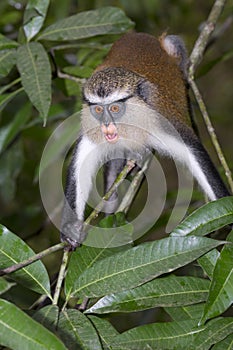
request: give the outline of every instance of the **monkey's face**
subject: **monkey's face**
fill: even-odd
[[[97,119],[100,123],[101,127],[101,130],[104,135],[105,139],[110,143],[116,143],[119,137],[116,124],[124,116],[126,108],[125,103],[126,102],[120,101],[117,102],[115,102],[108,104],[94,104],[90,105],[90,109],[92,116]]]
[[[128,71],[126,71],[122,68],[108,68],[94,73],[87,83],[84,89],[84,98],[89,106],[91,115],[99,122],[101,131],[104,136],[106,141],[110,143],[116,143],[121,135],[120,134],[120,129],[119,124],[125,122],[127,101],[135,95],[136,88],[140,79],[138,76]]]

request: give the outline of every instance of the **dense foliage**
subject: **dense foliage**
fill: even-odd
[[[68,269],[62,287],[58,275],[61,258],[59,254],[45,254],[46,258],[30,264],[11,274],[0,277],[0,345],[12,349],[139,349],[231,349],[233,345],[233,315],[231,306],[233,299],[233,235],[225,225],[233,223],[233,196],[200,206],[204,202],[199,192],[195,189],[190,209],[191,214],[173,229],[170,234],[164,233],[171,208],[166,208],[158,221],[146,235],[132,243],[133,225],[130,221],[135,215],[137,204],[126,218],[121,213],[104,219],[98,225],[107,230],[115,226],[114,237],[104,236],[101,244],[94,246],[86,244],[68,255],[65,251],[59,277],[64,277],[63,268]],[[169,26],[179,31],[190,33],[190,48],[200,19],[192,14],[192,6],[196,6],[204,21],[213,2],[162,1],[152,0],[131,2],[127,1],[80,1],[78,6],[74,1],[59,1],[39,0],[17,1],[1,0],[0,37],[0,189],[1,200],[0,253],[0,269],[34,258],[35,252],[40,252],[59,243],[58,229],[50,223],[43,208],[41,188],[45,190],[48,198],[53,197],[52,188],[57,186],[58,169],[53,165],[64,159],[78,132],[82,100],[81,87],[83,82],[103,59],[114,41],[122,34],[136,25],[136,29],[160,33]],[[232,57],[232,41],[224,39],[224,30],[222,52],[213,53],[198,71],[199,76],[209,75],[217,63],[226,62]],[[227,88],[216,100],[224,104],[229,100]],[[50,213],[54,217],[60,205],[59,200],[51,198],[52,204],[57,203]],[[169,189],[167,199],[170,205],[174,204],[175,191]],[[122,238],[125,244],[114,248],[111,239]],[[226,22],[233,9],[228,5],[224,14]],[[216,88],[212,87],[206,94],[213,98]],[[228,121],[228,112],[226,107],[222,125]],[[89,234],[98,237],[98,226]],[[63,124],[71,116],[72,124]],[[203,78],[203,89],[209,78]],[[46,144],[52,134],[52,143]],[[231,82],[226,78],[224,87]],[[221,229],[219,236],[213,232]],[[139,200],[144,198],[139,192]]]

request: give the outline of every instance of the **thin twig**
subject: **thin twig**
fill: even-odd
[[[189,77],[193,80],[194,74],[195,72],[197,67],[202,60],[203,56],[211,35],[213,32],[216,26],[217,21],[223,10],[226,2],[226,0],[216,0],[213,6],[206,22],[195,44],[191,54],[190,57]]]
[[[123,198],[122,201],[118,207],[116,211],[119,212],[124,212],[125,214],[127,213],[132,202],[143,180],[144,176],[145,173],[149,166],[150,162],[152,158],[150,155],[145,161],[142,168],[137,173],[134,177],[131,183],[129,188]]]
[[[102,200],[92,212],[89,217],[88,217],[84,223],[84,225],[88,225],[91,221],[92,219],[96,218],[103,207],[104,205],[104,201],[108,200],[111,196],[113,193],[124,180],[127,175],[132,169],[135,165],[135,162],[132,160],[127,162],[127,164],[122,171],[118,176],[114,183],[107,193],[103,196]],[[30,258],[19,263],[6,268],[0,270],[0,276],[1,276],[12,273],[33,263],[52,253],[63,249],[68,247],[68,243],[64,242],[62,242],[43,251],[37,254],[36,254]],[[62,272],[60,271],[59,275]],[[65,258],[63,255],[63,259]]]
[[[27,266],[33,263],[54,252],[64,249],[65,245],[66,247],[68,243],[62,242],[47,249],[37,254],[36,254],[30,258],[19,263],[11,266],[7,268],[3,269],[0,270],[0,276],[2,276],[6,274],[9,274]]]
[[[53,305],[57,305],[58,303],[59,298],[61,291],[63,281],[65,277],[67,264],[68,264],[69,252],[69,247],[65,247],[67,248],[64,248],[63,257],[59,273],[56,286],[54,295],[53,300]]]
[[[190,80],[190,85],[197,101],[204,120],[210,136],[221,164],[224,169],[230,188],[230,189],[233,194],[233,182],[231,172],[229,168],[223,153],[220,145],[217,138],[214,128],[212,124],[209,116],[204,102],[200,92],[194,80]]]
[[[206,23],[203,28],[195,44],[192,52],[190,56],[190,64],[188,77],[189,83],[191,87],[201,112],[209,134],[219,159],[221,164],[224,169],[231,191],[233,193],[233,182],[231,172],[226,161],[220,145],[217,138],[215,131],[208,114],[207,109],[204,102],[200,92],[194,80],[194,75],[197,68],[202,59],[207,46],[210,41],[211,34],[212,34],[216,26],[218,19],[222,12],[226,2],[226,0],[216,0],[212,8]]]
[[[132,169],[135,165],[135,161],[131,160],[129,160],[126,165],[118,176],[113,184],[109,190],[103,197],[101,201],[96,207],[85,221],[84,224],[84,229],[86,224],[87,225],[90,224],[91,220],[95,219],[98,215],[104,206],[105,203],[117,189],[124,180],[128,174]]]
[[[57,70],[57,75],[59,78],[71,80],[76,82],[77,83],[82,83],[86,80],[85,79],[79,78],[69,74],[64,73],[58,69]]]

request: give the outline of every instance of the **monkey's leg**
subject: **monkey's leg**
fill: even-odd
[[[123,159],[114,159],[112,160],[107,162],[104,167],[104,190],[105,194],[111,187],[119,174],[122,170],[125,164],[125,160]],[[110,214],[115,212],[115,211],[118,206],[118,197],[117,192],[114,192],[109,199],[105,204],[104,208],[106,215]]]
[[[82,243],[87,235],[83,231],[83,224],[85,207],[92,185],[92,178],[96,171],[98,164],[98,158],[96,155],[95,144],[85,136],[79,138],[76,145],[68,172],[65,193],[65,200],[61,224],[61,240],[69,243],[74,248]]]

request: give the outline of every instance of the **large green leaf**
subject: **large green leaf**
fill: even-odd
[[[134,289],[116,294],[106,296],[101,299],[89,309],[85,312],[90,313],[102,314],[112,312],[131,312],[143,310],[155,307],[180,306],[188,305],[198,303],[206,300],[208,295],[210,281],[199,278],[191,277],[181,277],[172,275],[170,276],[156,279]]]
[[[227,337],[229,335],[233,333],[233,317],[229,318],[225,317],[227,318],[219,318],[211,321],[206,324],[203,331],[196,335],[196,336],[193,343],[193,349],[196,350],[208,350],[212,347],[211,346],[219,342],[223,339]]]
[[[219,342],[215,345],[213,346],[212,350],[232,350],[233,348],[233,333],[227,337],[220,342]]]
[[[99,317],[93,316],[87,316],[94,325],[97,331],[101,341],[103,348],[108,350],[111,349],[111,345],[115,337],[120,334],[117,331],[108,320]]]
[[[33,319],[34,319],[41,324],[47,329],[54,333],[56,331],[59,317],[59,310],[58,306],[53,305],[49,305],[40,309],[33,315]]]
[[[213,249],[213,250],[209,252],[200,258],[198,259],[198,263],[202,268],[206,275],[211,279],[212,279],[215,266],[218,258],[220,254],[218,250],[217,249]]]
[[[89,319],[78,310],[69,309],[60,313],[59,321],[57,330],[60,337],[67,346],[69,350],[75,350],[79,349],[88,350],[100,350],[102,349],[100,341],[96,331],[93,325]]]
[[[117,350],[143,349],[158,350],[168,349],[177,350],[209,350],[212,345],[220,341],[233,332],[233,318],[220,318],[208,323],[206,326],[197,326],[197,320],[190,320],[178,322],[162,323],[151,324],[137,327],[123,333],[117,336],[116,337],[112,345],[112,349]]]
[[[52,25],[47,28],[40,34],[38,39],[55,40],[63,41],[66,40],[75,40],[94,36],[104,34],[115,34],[124,32],[133,26],[133,22],[125,16],[124,12],[118,8],[110,7],[104,7],[95,10],[83,12],[61,20]]]
[[[23,86],[28,96],[32,103],[36,108],[44,119],[46,118],[48,113],[51,101],[51,69],[49,59],[47,54],[44,48],[41,44],[36,42],[32,42],[19,47],[17,53],[17,64],[21,77]]]
[[[22,240],[18,237],[12,233],[6,228],[0,224],[0,268],[3,269],[12,265],[16,264],[33,256],[35,254],[30,247]],[[41,261],[37,261],[31,265],[15,272],[9,275],[12,279],[22,284],[26,287],[35,291],[41,294],[46,294],[50,299],[50,286],[49,277],[47,272],[44,266]]]
[[[233,196],[229,197],[225,197],[215,201],[209,203],[203,206],[195,211],[190,215],[180,224],[172,231],[171,235],[174,236],[197,235],[201,236],[205,235],[226,225],[233,223]]]
[[[180,321],[194,319],[192,320],[197,319],[195,320],[199,321],[203,313],[205,304],[203,303],[198,304],[180,307],[166,307],[165,310],[170,316],[171,317],[173,321]]]
[[[0,78],[3,77],[5,77],[11,70],[16,63],[16,59],[17,55],[16,52],[18,52],[14,49],[7,49],[3,51],[0,51]]]
[[[88,269],[92,266],[98,261],[102,259],[112,255],[119,251],[119,248],[112,249],[106,248],[97,248],[83,245],[78,249],[74,252],[73,252],[70,260],[68,269],[65,281],[65,287],[67,299],[69,299],[71,294],[74,292],[74,283],[83,272]]]
[[[200,332],[204,328],[197,328],[197,320],[187,320],[189,321],[176,322],[162,323],[150,324],[134,328],[119,335],[114,339],[112,345],[112,349],[117,350],[121,350],[128,349],[126,350],[140,349],[161,350],[166,349],[166,350],[170,349],[174,350],[193,349],[192,344],[196,333]]]
[[[50,0],[28,0],[25,10],[24,15],[24,23],[23,27],[26,37],[29,41],[39,32],[44,22],[47,12],[48,7],[50,2]]]
[[[26,314],[19,309],[14,305],[4,300],[0,300],[0,344],[14,350],[30,349],[31,350],[46,350],[51,349],[62,350],[66,350],[66,348],[57,337],[31,318]]]
[[[219,315],[228,309],[233,302],[233,232],[232,230],[227,239],[230,243],[225,245],[222,250],[218,259],[214,270],[212,282],[210,288],[209,295],[202,320],[204,323],[207,319],[215,317]]]
[[[223,243],[207,238],[190,236],[188,237],[170,237],[154,242],[148,242],[109,257],[99,261],[93,266],[86,270],[74,283],[73,296],[82,295],[90,297],[97,297],[129,289],[134,288],[158,276],[172,271],[191,262],[207,252]]]

